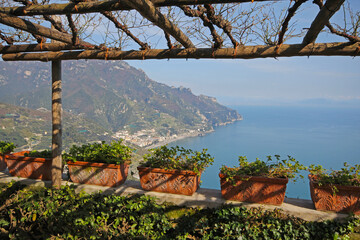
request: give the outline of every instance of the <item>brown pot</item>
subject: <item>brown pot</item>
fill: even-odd
[[[191,195],[198,189],[200,181],[201,176],[196,173],[192,171],[184,170],[166,170],[158,168],[138,167],[140,179],[141,186],[144,190],[148,191],[152,191],[169,193],[187,195]]]
[[[346,213],[353,213],[360,216],[360,187],[356,186],[346,186],[334,184],[332,185],[324,185],[320,186],[316,180],[316,176],[310,174],[309,177],[310,188],[311,198],[317,210],[328,211],[332,211]]]
[[[99,163],[95,163],[79,161],[75,162],[69,161],[67,162],[69,170],[70,178],[74,183],[89,184],[114,187],[118,186],[125,182],[128,174],[129,165],[125,163],[120,165],[114,164]]]
[[[0,171],[4,171],[5,170],[7,166],[5,156],[5,154],[0,154]]]
[[[42,158],[28,157],[24,157],[24,154],[30,152],[28,151],[16,152],[18,153],[9,154],[5,156],[9,173],[13,176],[21,177],[26,178],[46,180],[51,180],[51,176],[52,158]]]
[[[288,180],[287,178],[272,178],[256,176],[235,176],[235,180],[234,184],[230,181],[226,181],[226,175],[219,173],[221,187],[221,191],[222,195],[225,199],[230,200],[245,202],[250,202],[268,204],[279,205],[283,203],[285,197],[286,187]]]

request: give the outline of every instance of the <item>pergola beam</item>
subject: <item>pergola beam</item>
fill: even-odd
[[[6,14],[0,12],[0,23],[18,29],[34,34],[35,34],[46,37],[51,39],[70,44],[72,44],[72,35],[70,34],[60,32],[57,30],[44,27],[40,25],[24,19]],[[79,43],[81,45],[93,46],[91,44],[80,40]]]
[[[314,43],[318,35],[325,25],[329,23],[329,19],[338,11],[345,0],[327,0],[325,4],[321,9],[316,17],[312,23],[311,26],[305,36],[303,40],[303,44],[305,44]]]
[[[178,41],[186,48],[191,48],[195,47],[188,37],[174,24],[169,20],[157,9],[156,8],[152,2],[148,0],[123,0],[127,5],[132,7],[138,11],[142,16],[150,21],[155,25],[159,27],[169,34],[171,35]]]
[[[360,56],[360,43],[319,43],[317,44],[307,44],[309,45],[298,44],[289,45],[283,44],[278,50],[276,46],[243,46],[239,47],[235,50],[234,48],[225,48],[215,50],[211,48],[202,48],[198,49],[194,48],[184,49],[151,49],[140,51],[129,51],[111,50],[107,51],[103,50],[87,50],[81,51],[59,52],[33,53],[2,54],[3,61],[41,61],[64,60],[93,59],[124,60],[166,59],[198,59],[202,58],[215,59],[246,59],[283,57],[306,56]]]
[[[25,52],[33,52],[52,51],[72,50],[74,49],[83,49],[85,48],[79,45],[74,46],[70,44],[62,43],[45,43],[43,44],[26,44],[16,45],[0,46],[0,54],[14,53]]]
[[[61,14],[59,15],[72,14],[89,13],[105,11],[128,10],[134,9],[125,2],[116,0],[111,0],[109,1],[94,1],[74,3],[60,4],[36,5],[25,7],[1,7],[0,12],[10,14],[16,16],[22,16],[45,15],[54,15]],[[210,4],[233,3],[239,3],[252,2],[252,0],[151,0],[155,7],[173,6],[190,5],[196,5],[209,3]],[[273,1],[284,1],[282,0],[254,0],[258,2]]]

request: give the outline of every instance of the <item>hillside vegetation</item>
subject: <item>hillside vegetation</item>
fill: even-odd
[[[197,96],[193,94],[190,89],[181,87],[177,88],[158,83],[148,78],[144,72],[132,67],[124,61],[64,61],[62,68],[63,106],[64,112],[73,117],[78,117],[73,125],[74,129],[66,132],[70,134],[68,137],[78,138],[82,135],[70,136],[80,126],[75,122],[81,119],[88,122],[88,126],[92,124],[93,132],[106,132],[114,138],[122,138],[134,144],[141,146],[147,146],[174,138],[180,135],[186,136],[188,135],[195,136],[212,130],[214,126],[231,123],[242,118],[237,112],[219,104],[215,98],[201,95]],[[0,62],[0,102],[16,105],[25,108],[51,110],[51,75],[49,63],[27,62]],[[109,138],[103,134],[102,138]]]

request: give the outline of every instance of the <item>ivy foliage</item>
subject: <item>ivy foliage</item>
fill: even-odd
[[[9,189],[16,190],[11,195],[7,193],[7,199],[1,196],[0,220],[0,239],[54,239],[55,237],[59,239],[107,239],[111,238],[120,239],[158,239],[166,233],[171,227],[171,223],[165,216],[165,207],[155,204],[154,199],[146,196],[139,196],[125,197],[113,195],[108,195],[96,194],[90,195],[83,192],[76,194],[73,186],[63,186],[60,190],[45,188],[29,188],[21,189],[17,183],[11,183],[7,186],[2,188],[2,196]]]
[[[309,166],[309,170],[310,174],[312,174],[314,178],[313,179],[320,185],[329,185],[335,184],[347,186],[360,186],[360,165],[356,163],[353,167],[346,162],[344,162],[344,167],[339,170],[331,170],[330,172],[326,169],[325,169],[320,165],[315,166],[313,164]]]
[[[295,180],[296,177],[300,170],[306,170],[307,168],[294,158],[288,155],[288,159],[280,159],[280,155],[274,155],[275,159],[271,156],[267,156],[267,160],[263,161],[258,158],[253,162],[249,162],[245,156],[239,156],[239,167],[235,167],[231,168],[223,165],[220,170],[222,174],[226,174],[227,180],[232,180],[236,176],[261,176],[273,178],[287,178]],[[300,174],[299,177],[304,178]]]
[[[49,188],[37,187],[26,187],[17,182],[13,182],[5,185],[0,185],[0,239],[244,239],[348,239],[348,235],[360,224],[360,220],[352,216],[342,221],[336,221],[310,222],[286,215],[279,210],[265,211],[259,208],[247,208],[240,206],[225,205],[212,209],[203,209],[179,207],[168,204],[157,205],[153,197],[135,195],[126,197],[114,195],[75,193],[75,186],[64,186],[57,190]]]
[[[194,173],[199,173],[214,162],[214,158],[209,154],[207,153],[207,149],[203,149],[201,152],[192,150],[177,146],[169,148],[165,145],[158,148],[150,150],[152,154],[147,154],[143,156],[144,161],[142,162],[142,166],[146,167],[155,168],[160,168],[168,170],[172,169],[177,170],[188,170],[196,172]]]
[[[27,153],[24,153],[24,156],[27,157],[45,158],[52,158],[52,151],[50,150],[46,150],[40,151],[34,150]]]
[[[72,162],[80,161],[97,163],[120,164],[125,163],[130,163],[133,150],[129,147],[122,144],[122,140],[120,141],[113,141],[109,144],[106,144],[104,140],[100,143],[86,144],[79,146],[73,145],[70,149],[68,153],[63,154],[63,159],[66,161],[74,161]]]
[[[14,143],[5,141],[0,141],[0,154],[7,154],[13,151],[16,147]]]

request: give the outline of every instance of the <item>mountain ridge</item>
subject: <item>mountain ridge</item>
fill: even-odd
[[[95,122],[108,131],[114,133],[115,137],[134,135],[144,136],[143,132],[151,130],[153,134],[147,133],[149,142],[156,143],[167,137],[187,134],[202,133],[212,130],[214,126],[224,125],[241,119],[240,115],[235,111],[219,104],[215,98],[203,95],[196,96],[186,87],[171,87],[150,79],[143,71],[135,68],[123,61],[67,61],[62,64],[63,107],[64,111],[80,116]],[[43,108],[50,109],[51,80],[50,63],[21,62],[0,62],[0,101],[20,106],[34,109]]]

